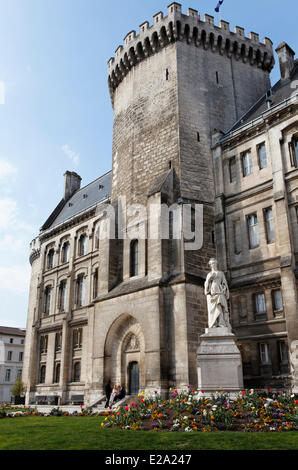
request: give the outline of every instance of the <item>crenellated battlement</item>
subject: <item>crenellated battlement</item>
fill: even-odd
[[[165,18],[162,11],[153,16],[153,25],[146,21],[140,25],[139,34],[134,30],[129,32],[124,39],[124,44],[117,48],[115,54],[108,62],[108,81],[112,102],[115,89],[133,67],[146,58],[158,52],[168,45],[177,41],[183,41],[190,45],[224,55],[230,58],[234,55],[235,59],[270,72],[275,64],[271,40],[265,37],[261,43],[258,33],[250,32],[246,38],[244,28],[237,26],[231,32],[229,23],[221,20],[217,27],[214,23],[214,17],[206,14],[201,19],[197,10],[188,8],[186,15],[182,13],[182,5],[174,1],[168,7],[168,14]]]

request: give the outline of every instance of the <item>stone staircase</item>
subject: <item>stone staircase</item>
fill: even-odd
[[[118,401],[113,405],[111,409],[114,410],[116,410],[119,406],[122,407],[127,405],[133,402],[134,403],[138,402],[138,397],[134,395],[127,395],[125,398],[119,401]],[[106,401],[106,397],[101,404],[100,402],[95,408],[97,412],[104,412],[109,410],[109,408],[105,408],[104,406]]]

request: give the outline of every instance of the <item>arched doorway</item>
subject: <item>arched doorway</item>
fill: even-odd
[[[137,362],[131,362],[129,365],[129,394],[132,395],[137,395],[139,391],[140,376],[139,363]]]
[[[126,393],[130,394],[132,390],[137,390],[137,393],[145,388],[146,367],[145,352],[145,345],[144,336],[140,325],[135,318],[127,314],[123,314],[113,323],[107,335],[105,347],[104,377],[104,384],[109,378],[115,384],[121,385],[126,389]],[[137,365],[132,366],[133,362]],[[131,383],[133,386],[131,389]]]

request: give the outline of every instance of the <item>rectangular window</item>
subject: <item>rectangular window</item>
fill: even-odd
[[[63,333],[59,332],[57,334],[56,332],[55,339],[55,352],[57,352],[61,351],[62,341],[62,334]]]
[[[233,221],[233,228],[234,246],[234,250],[235,254],[240,254],[242,250],[241,241],[241,226],[240,219]]]
[[[81,364],[80,362],[76,362],[74,365],[74,371],[73,375],[74,377],[73,381],[76,382],[80,382],[81,374]]]
[[[242,154],[242,166],[243,176],[245,177],[251,174],[252,174],[253,170],[252,159],[251,151],[250,150]]]
[[[275,233],[274,220],[272,206],[264,211],[264,214],[266,229],[267,243],[270,244],[275,242]]]
[[[280,362],[284,364],[287,364],[288,362],[288,351],[287,344],[283,341],[279,341],[278,344],[279,352]]]
[[[261,170],[265,168],[266,168],[268,163],[267,158],[266,146],[265,143],[263,143],[259,145],[257,149],[258,153],[258,159],[260,171]]]
[[[273,308],[275,312],[282,311],[283,309],[283,302],[282,297],[281,290],[276,290],[272,292],[273,302]]]
[[[260,358],[261,364],[269,364],[270,362],[270,360],[269,347],[267,343],[262,343],[259,345],[260,351]]]
[[[250,249],[253,249],[259,246],[259,238],[258,219],[257,214],[253,214],[247,218],[248,229],[249,239],[249,245]]]
[[[229,161],[229,171],[230,183],[232,183],[236,181],[236,157],[232,157]]]
[[[6,369],[5,380],[5,382],[10,382],[11,378],[11,369]]]
[[[59,312],[63,312],[65,311],[66,297],[67,282],[66,280],[62,280],[59,286],[58,295],[58,308]]]
[[[256,294],[255,297],[255,309],[256,314],[262,314],[266,313],[266,305],[265,294]]]
[[[44,335],[46,336],[41,336],[40,341],[40,350],[41,354],[43,354],[47,353],[48,341],[48,335]]]
[[[20,352],[19,355],[19,362],[22,362],[23,360],[23,352]]]
[[[93,280],[93,298],[95,299],[97,297],[98,293],[98,268],[97,268],[94,273]]]
[[[54,378],[54,383],[59,383],[60,381],[60,372],[61,368],[60,363],[58,363],[55,365]]]
[[[8,351],[7,358],[8,361],[11,361],[12,359],[12,351]]]
[[[77,307],[81,307],[84,306],[85,300],[85,279],[84,275],[80,275],[77,280],[76,283],[76,291],[77,289],[76,296],[76,301]]]
[[[73,349],[81,349],[82,347],[82,332],[83,332],[82,328],[78,328],[80,329],[74,329],[73,332]]]
[[[22,377],[22,369],[18,369],[17,372],[17,377]]]
[[[13,338],[10,338],[10,344],[13,344]]]

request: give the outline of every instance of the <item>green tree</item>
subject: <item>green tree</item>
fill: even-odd
[[[24,396],[26,389],[21,377],[17,377],[16,382],[15,382],[13,387],[11,390],[12,395],[16,396],[14,397],[19,397]]]

